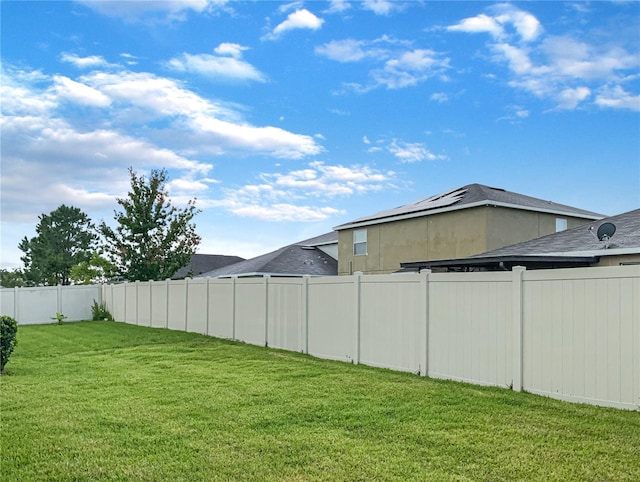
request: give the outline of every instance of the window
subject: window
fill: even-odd
[[[353,233],[354,251],[354,255],[367,255],[367,232],[366,228],[361,230],[355,230]]]
[[[556,232],[558,232],[563,231],[567,229],[567,219],[563,218],[556,218]]]

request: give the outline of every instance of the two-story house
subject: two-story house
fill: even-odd
[[[459,258],[470,256],[568,229],[604,217],[597,213],[479,184],[470,184],[402,206],[359,218],[334,228],[338,233],[338,274],[345,275],[358,271],[368,274],[390,273],[398,270],[402,262]]]

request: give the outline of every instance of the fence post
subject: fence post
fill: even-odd
[[[303,275],[302,310],[302,331],[303,349],[303,353],[308,354],[309,338],[309,299],[308,301],[309,293],[309,283],[310,275]]]
[[[62,299],[62,287],[59,283],[56,287],[57,289],[57,308],[56,312],[63,314]]]
[[[15,286],[17,287],[14,287],[14,301],[13,314],[13,318],[18,321],[19,321],[19,296],[20,298],[19,291],[19,287]]]
[[[359,364],[360,360],[360,351],[361,345],[360,341],[361,333],[361,277],[363,273],[360,271],[354,272],[354,285],[355,307],[355,351],[353,363]]]
[[[206,298],[205,302],[206,312],[206,335],[210,337],[210,317],[209,313],[210,309],[210,277],[206,277],[206,283],[205,287],[206,291]]]
[[[185,278],[184,283],[185,281],[185,308],[184,317],[185,315],[184,331],[187,332],[188,330],[188,315],[189,293],[189,282],[190,278]]]
[[[515,266],[512,270],[512,306],[513,336],[512,340],[513,346],[513,380],[512,389],[519,392],[522,391],[523,359],[523,304],[522,295],[523,297],[522,284],[523,274],[526,268],[521,266]]]
[[[236,286],[237,276],[232,276],[231,280],[232,286],[232,339],[235,340],[236,338]]]
[[[140,281],[136,279],[135,284],[135,324],[139,326],[139,289]]]
[[[126,281],[125,280],[123,284],[124,286],[124,297],[123,295],[124,301],[124,316],[123,322],[126,323],[127,323],[127,290],[128,292],[127,286],[128,282]]]
[[[169,327],[169,301],[170,289],[169,285],[170,279],[166,277],[165,282],[166,296],[165,317],[165,328],[168,329]]]
[[[429,298],[430,284],[429,286],[431,270],[429,269],[423,269],[419,271],[422,276],[421,282],[423,286],[422,290],[424,302],[423,321],[424,319],[424,338],[423,366],[420,374],[423,376],[428,377],[429,373],[429,313],[430,309]]]
[[[149,280],[149,326],[153,328],[153,280]]]
[[[265,323],[265,332],[264,334],[265,346],[269,346],[268,341],[268,321],[269,315],[268,317],[269,303],[269,283],[270,275],[264,275],[263,279],[264,281],[264,285],[265,307],[264,317]]]

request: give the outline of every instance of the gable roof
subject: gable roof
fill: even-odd
[[[319,246],[337,243],[338,233],[334,231],[289,245],[268,253],[202,274],[197,277],[213,277],[211,278],[238,276],[301,276],[305,275],[320,276],[330,276],[337,275],[337,261],[322,251]]]
[[[631,253],[640,253],[640,208],[631,211],[592,222],[570,229],[472,256],[471,258],[477,258],[493,256],[554,254],[552,255],[596,255],[601,256]],[[598,240],[595,234],[600,225],[606,222],[613,223],[616,227],[615,233],[606,244]]]
[[[220,268],[244,260],[244,258],[237,256],[198,254],[193,254],[188,265],[181,268],[172,276],[172,279],[181,279],[190,276],[196,276],[208,271]]]
[[[401,206],[356,219],[348,223],[337,226],[335,230],[341,230],[389,222],[475,207],[489,205],[556,214],[593,220],[603,218],[601,214],[512,192],[479,184],[470,184]]]

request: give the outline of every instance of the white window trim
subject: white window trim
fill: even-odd
[[[367,237],[367,229],[359,229],[353,231],[353,256],[365,256],[368,254]],[[357,252],[357,247],[364,245],[364,252],[361,253]]]

